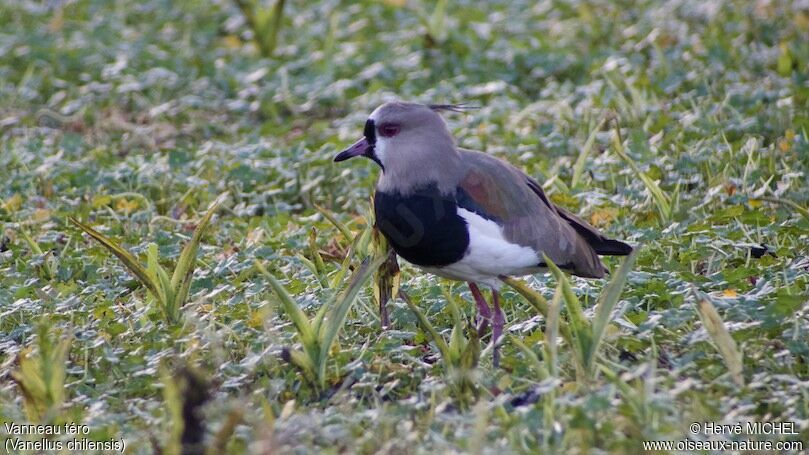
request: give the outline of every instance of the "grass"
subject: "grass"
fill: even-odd
[[[159,312],[169,325],[179,323],[181,307],[185,304],[192,281],[197,258],[197,253],[202,236],[208,227],[214,214],[226,195],[225,193],[214,201],[198,223],[191,238],[183,249],[170,277],[167,271],[159,264],[158,246],[154,243],[148,244],[147,257],[147,265],[143,266],[133,254],[111,239],[105,236],[90,226],[77,220],[69,216],[69,221],[103,246],[113,255],[117,257],[149,292]],[[30,238],[26,237],[30,245],[36,245]]]
[[[271,287],[278,297],[285,312],[294,324],[303,350],[291,349],[286,350],[284,355],[290,363],[300,369],[304,376],[318,392],[324,392],[327,382],[327,364],[332,347],[358,293],[375,271],[387,257],[383,256],[374,261],[366,260],[357,269],[354,275],[347,280],[348,284],[344,292],[334,299],[323,304],[312,321],[308,320],[306,316],[284,286],[257,261],[256,265],[260,272],[268,278]]]
[[[138,4],[79,0],[71,2],[6,2],[0,16],[0,421],[86,423],[94,440],[124,439],[132,453],[176,452],[193,447],[210,453],[315,452],[637,453],[642,440],[687,438],[690,422],[797,421],[800,440],[809,441],[809,338],[809,190],[809,39],[809,11],[799,2],[670,2],[494,1],[241,2],[260,20],[251,25],[237,2],[147,0]],[[612,278],[588,281],[549,272],[502,287],[507,324],[499,369],[492,368],[488,333],[478,341],[467,328],[475,312],[467,287],[424,275],[403,261],[389,262],[377,274],[360,264],[387,251],[371,228],[369,201],[378,170],[366,161],[334,166],[332,155],[357,138],[370,111],[390,97],[433,103],[467,103],[481,108],[445,116],[460,145],[504,158],[538,179],[551,199],[616,237],[642,246],[630,270],[621,271],[622,259],[606,259]],[[172,286],[172,265],[196,258],[182,297],[168,314],[155,309],[155,295],[118,257],[70,223],[71,216],[124,247],[149,279]],[[336,310],[333,328],[318,344],[311,376],[286,361],[283,353],[306,351],[298,326]],[[225,191],[229,195],[187,253],[202,214]]]

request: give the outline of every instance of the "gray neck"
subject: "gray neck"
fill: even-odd
[[[451,153],[430,154],[429,160],[412,162],[408,165],[403,165],[386,167],[381,174],[377,184],[377,189],[387,193],[399,193],[403,195],[408,195],[417,189],[434,183],[442,194],[454,194],[457,185],[462,177],[462,165],[460,156],[453,144]]]

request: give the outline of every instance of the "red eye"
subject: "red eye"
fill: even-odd
[[[394,136],[400,132],[400,126],[396,124],[391,124],[387,123],[389,124],[384,124],[380,125],[379,130],[379,134],[384,137],[390,137]]]

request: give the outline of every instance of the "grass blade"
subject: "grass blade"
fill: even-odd
[[[558,371],[557,364],[558,366],[557,338],[560,330],[561,318],[560,320],[561,311],[562,291],[561,287],[558,287],[552,299],[549,314],[547,318],[545,335],[546,347],[545,354],[548,374],[555,377]]]
[[[754,197],[750,196],[749,199],[757,199],[778,204],[785,205],[790,208],[796,211],[803,217],[809,222],[809,209],[805,208],[798,204],[790,200],[785,198],[764,196],[758,197]]]
[[[581,150],[573,168],[573,174],[570,187],[576,188],[580,182],[586,162],[592,150],[596,136],[606,122],[606,118],[601,120],[597,126],[591,131],[586,141]]]
[[[313,271],[321,284],[325,284],[326,268],[322,257],[320,254],[317,243],[317,230],[312,226],[308,239],[309,255],[311,262],[314,267]]]
[[[269,18],[265,19],[265,23],[262,29],[264,46],[263,47],[266,51],[265,57],[266,55],[268,57],[272,55],[277,46],[277,38],[283,24],[283,11],[285,3],[285,0],[276,0],[271,11],[271,14]]]
[[[570,283],[565,274],[547,256],[543,255],[545,262],[556,278],[568,311],[568,314],[572,345],[581,372],[586,374],[588,371],[586,360],[592,345],[592,329],[590,323],[585,317],[580,303],[577,297],[573,291]]]
[[[465,347],[465,340],[462,333],[462,328],[457,324],[453,326],[450,334],[448,346],[451,358],[447,359],[448,363],[453,364],[458,363],[461,357],[461,354]]]
[[[570,327],[574,335],[578,337],[584,335],[589,339],[589,334],[584,334],[589,328],[589,324],[585,316],[578,298],[573,291],[570,282],[567,277],[555,264],[552,260],[543,254],[544,260],[553,274],[562,290],[562,294],[568,310],[570,322]]]
[[[316,204],[314,206],[316,210],[320,213],[333,225],[340,231],[347,241],[351,241],[354,237],[350,229],[344,224],[337,219],[331,212],[324,208]]]
[[[25,241],[29,246],[34,253],[38,255],[43,255],[44,253],[39,245],[28,233],[25,229],[20,229],[20,233]]]
[[[475,368],[478,364],[480,356],[480,344],[476,329],[474,327],[470,327],[467,331],[469,334],[469,339],[465,341],[465,347],[461,353],[459,362],[462,370],[470,371]],[[460,326],[456,326],[458,327],[460,332]]]
[[[316,378],[316,368],[310,356],[300,350],[294,349],[286,349],[284,352],[284,356],[288,362],[298,367],[301,371],[306,379],[313,383],[317,383]]]
[[[400,283],[400,269],[398,264],[397,257],[395,253],[378,229],[373,228],[372,240],[375,255],[384,255],[387,259],[376,271],[373,286],[374,296],[379,310],[381,327],[384,329],[390,325],[387,307],[387,303],[397,294]]]
[[[628,164],[635,174],[639,176],[647,190],[651,195],[660,215],[664,222],[669,220],[672,214],[671,202],[669,198],[660,188],[657,183],[653,180],[644,172],[640,168],[631,157],[627,155],[620,140],[618,135],[616,134],[613,142],[615,151],[619,156],[623,160]]]
[[[260,6],[259,2],[252,0],[234,0],[234,2],[241,11],[244,16],[247,23],[254,35],[253,39],[263,57],[272,57],[277,44],[277,40],[278,34],[283,24],[283,9],[285,4],[285,0],[276,0],[272,9],[266,9]]]
[[[347,274],[351,260],[354,255],[353,246],[348,251],[345,258],[336,272],[333,276],[329,283],[329,288],[336,289],[339,285],[345,279],[345,275]]]
[[[462,325],[462,318],[460,309],[455,298],[451,295],[451,290],[444,286],[441,286],[441,291],[447,303],[447,307],[451,314],[455,325]]]
[[[365,257],[370,256],[374,253],[370,251],[370,247],[373,235],[373,226],[369,224],[359,235],[356,242],[355,248],[355,252],[361,256],[359,257]]]
[[[553,310],[552,304],[549,304],[547,300],[540,294],[532,289],[524,281],[510,277],[501,277],[500,280],[507,284],[524,297],[529,304],[540,314],[547,319],[551,317]],[[567,324],[562,320],[558,320],[559,330],[563,337],[568,343],[572,343],[572,339]]]
[[[716,309],[707,298],[698,296],[696,308],[704,327],[710,336],[729,370],[732,380],[740,387],[744,386],[743,367],[743,356]]]
[[[590,373],[594,372],[595,357],[602,341],[612,312],[619,299],[628,275],[634,264],[639,248],[635,248],[629,256],[625,259],[617,272],[612,278],[600,295],[596,305],[594,318],[592,322],[592,342],[589,348],[586,359]]]
[[[51,280],[54,276],[54,272],[50,264],[46,258],[44,258],[44,253],[39,245],[28,233],[25,229],[20,229],[20,233],[25,241],[29,246],[34,254],[38,255],[43,257],[43,261],[41,269],[47,280]]]
[[[285,312],[295,326],[301,339],[303,346],[311,346],[316,342],[315,333],[310,323],[305,314],[300,308],[295,300],[289,294],[284,286],[270,273],[266,269],[259,261],[255,261],[255,265],[259,271],[266,277],[277,297],[278,297]]]
[[[416,316],[422,328],[430,337],[436,345],[444,358],[450,358],[450,349],[446,342],[429,321],[421,310],[416,306],[405,292],[400,289],[399,296],[406,303],[409,308]]]
[[[510,341],[525,355],[529,365],[533,367],[540,375],[540,379],[544,379],[548,376],[548,372],[536,354],[518,337],[513,335],[509,335]]]
[[[205,452],[206,455],[215,455],[227,453],[227,445],[236,430],[238,425],[244,422],[244,411],[237,408],[232,408],[228,414],[224,422],[220,428],[215,434],[213,438],[213,442],[209,445]]]
[[[157,284],[159,295],[155,296],[159,302],[161,309],[170,320],[174,321],[174,314],[172,310],[174,296],[167,273],[163,267],[158,263],[158,246],[152,242],[147,249],[147,271],[152,278]]]
[[[301,261],[306,268],[312,273],[323,288],[327,287],[327,282],[324,281],[317,268],[317,265],[302,254],[297,254],[296,258]]]
[[[353,258],[356,256],[363,257],[361,245],[367,232],[368,235],[367,240],[370,241],[372,227],[366,225],[366,229],[354,236],[348,238],[353,238],[352,242],[348,249],[344,259],[338,271],[335,273],[330,282],[330,288],[337,288],[343,281],[348,271]],[[367,251],[367,243],[366,245],[366,253]]]
[[[138,280],[143,285],[157,298],[160,294],[157,282],[150,277],[147,271],[138,260],[135,256],[112,240],[105,236],[88,225],[85,224],[72,217],[68,217],[69,221],[78,227],[97,241],[120,260],[125,266]]]
[[[430,16],[427,24],[428,32],[433,40],[437,43],[442,43],[446,38],[447,33],[445,25],[446,9],[448,1],[446,0],[438,0],[436,3],[432,13]]]
[[[549,305],[547,301],[543,296],[532,289],[523,281],[512,277],[501,277],[502,281],[507,284],[524,297],[533,308],[544,317],[547,317],[549,313]]]
[[[201,239],[209,224],[211,219],[219,207],[224,201],[229,193],[225,192],[216,198],[211,204],[206,213],[200,221],[195,229],[191,239],[184,247],[179,257],[172,276],[170,285],[178,308],[184,304],[189,290],[196,262],[196,255]]]
[[[386,260],[385,256],[377,258],[372,262],[367,258],[354,273],[350,279],[347,288],[334,301],[329,304],[329,310],[316,329],[318,332],[318,338],[320,342],[320,369],[325,368],[326,361],[330,347],[336,338],[355,299],[360,290],[366,283],[369,279],[374,271]]]
[[[64,336],[51,334],[49,325],[44,319],[38,324],[37,335],[38,352],[34,355],[30,346],[21,350],[17,356],[18,369],[11,372],[11,378],[17,384],[23,397],[23,403],[28,419],[32,422],[50,423],[54,420],[66,398],[65,380],[68,355],[73,339],[69,334]]]

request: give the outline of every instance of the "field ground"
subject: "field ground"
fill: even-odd
[[[273,58],[262,57],[240,9],[225,0],[51,1],[20,0],[0,3],[0,421],[87,425],[92,440],[124,439],[131,454],[178,450],[182,436],[200,435],[210,453],[272,452],[378,453],[630,453],[642,451],[641,440],[709,439],[703,430],[691,435],[690,423],[793,422],[798,435],[757,438],[809,442],[809,7],[805,1],[452,1],[436,11],[429,1],[287,1]],[[606,316],[593,309],[607,281],[570,279],[571,288],[582,302],[584,321],[569,300],[554,301],[562,316],[551,324],[522,296],[504,287],[507,330],[501,369],[492,368],[488,334],[477,344],[465,327],[475,313],[467,285],[440,281],[402,263],[401,287],[438,333],[436,337],[400,297],[390,302],[391,329],[381,331],[371,280],[360,287],[335,344],[318,351],[327,362],[319,377],[308,376],[285,359],[304,353],[287,305],[271,285],[283,286],[307,316],[340,307],[338,294],[375,244],[368,235],[369,200],[378,170],[368,161],[333,164],[330,157],[360,136],[368,112],[393,97],[423,102],[468,103],[479,109],[445,115],[460,144],[505,158],[542,182],[551,199],[615,236],[641,246],[620,298]],[[165,311],[117,258],[67,220],[71,215],[125,246],[154,271],[159,263],[170,272],[209,204],[224,191],[227,196],[203,236],[186,305]],[[564,322],[582,337],[601,317],[612,316],[595,353],[558,331]],[[526,281],[550,302],[558,282],[550,273]],[[711,439],[741,442],[752,435],[711,435]],[[3,439],[29,440],[3,427]],[[450,341],[464,353],[440,350]],[[616,271],[621,260],[606,261]]]

